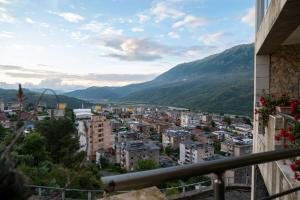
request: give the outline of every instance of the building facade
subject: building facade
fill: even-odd
[[[179,147],[180,153],[180,157],[178,163],[182,165],[185,164],[189,164],[203,162],[205,159],[210,158],[214,156],[214,149],[212,145],[199,142],[195,141],[188,140],[181,143],[180,144],[180,149]]]
[[[159,158],[160,148],[156,145],[150,142],[144,141],[129,141],[122,143],[121,147],[120,156],[120,165],[125,169],[128,171],[134,171],[138,168],[138,164],[140,160],[150,160],[154,161],[155,164],[159,165]]]
[[[300,91],[300,25],[300,0],[256,0],[256,24],[255,47],[254,93],[254,106],[260,108],[259,97],[265,93],[269,94],[278,95],[286,94],[293,98],[298,98]],[[252,186],[252,199],[257,199],[267,194],[271,195],[291,189],[299,185],[299,183],[295,182],[292,174],[290,174],[290,169],[283,170],[285,165],[280,161],[258,165],[253,167]],[[253,152],[255,153],[276,150],[275,134],[277,134],[280,128],[285,128],[279,122],[283,118],[276,116],[270,116],[269,125],[266,129],[262,124],[259,114],[255,114],[253,140]],[[300,199],[300,192],[285,195],[284,199]]]

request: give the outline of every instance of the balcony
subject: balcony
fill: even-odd
[[[298,156],[300,155],[300,149],[291,149],[289,150],[280,150],[258,153],[245,155],[238,157],[233,157],[221,160],[209,161],[202,163],[193,164],[152,170],[140,172],[136,172],[122,175],[110,176],[102,178],[105,188],[109,194],[115,194],[112,192],[128,190],[133,192],[131,194],[132,199],[137,199],[132,197],[141,190],[133,191],[133,190],[155,186],[157,186],[168,181],[191,177],[204,175],[213,173],[215,176],[213,181],[213,185],[193,195],[188,196],[185,189],[181,189],[186,196],[178,196],[175,198],[168,198],[171,199],[191,199],[196,196],[208,195],[208,200],[213,198],[217,200],[222,199],[231,194],[227,192],[232,188],[228,179],[223,174],[228,170],[252,165],[256,165],[271,162],[280,160]],[[266,199],[274,199],[280,196],[289,195],[294,192],[300,190],[300,187],[295,187],[266,197]],[[249,193],[250,188],[245,186],[244,184],[245,194]],[[151,197],[151,193],[149,193],[149,199],[156,199]],[[118,199],[117,196],[113,196],[112,199]],[[244,188],[240,185],[236,189]]]

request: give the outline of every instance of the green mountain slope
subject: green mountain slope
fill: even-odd
[[[75,98],[62,95],[58,95],[59,102],[62,103],[66,103],[69,108],[79,108],[82,106],[82,102],[85,106],[91,106],[92,104],[88,102]],[[17,100],[17,90],[9,89],[0,89],[0,101],[9,102],[16,102]],[[29,90],[25,89],[24,88],[25,97],[26,97],[25,101],[25,105],[31,104],[36,105],[36,104],[40,97],[40,93],[33,92]],[[47,106],[52,108],[56,107],[56,97],[53,95],[45,94],[43,98],[42,97],[42,102],[48,103],[47,104]]]
[[[245,44],[236,46],[225,51],[193,62],[179,64],[151,81],[139,84],[130,85],[122,87],[94,87],[83,90],[71,92],[65,95],[79,98],[98,101],[105,100],[109,101],[132,102],[158,104],[162,105],[183,106],[195,110],[199,110],[213,112],[223,112],[237,114],[251,114],[253,98],[253,82],[254,48],[253,44]]]

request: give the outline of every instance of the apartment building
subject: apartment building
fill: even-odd
[[[300,91],[299,79],[300,75],[300,0],[256,0],[256,24],[255,47],[254,94],[255,92],[254,103],[255,107],[259,106],[259,98],[263,93],[280,95],[286,94],[293,98],[298,98]],[[257,199],[266,195],[270,195],[282,192],[293,188],[299,186],[299,182],[295,182],[293,174],[289,168],[286,168],[282,162],[278,161],[270,163],[258,165],[253,167],[252,188],[252,199]],[[283,119],[279,116],[271,116],[268,128],[264,128],[260,120],[259,115],[255,115],[254,125],[253,146],[253,153],[269,151],[277,149],[274,138],[279,129],[284,127],[280,124]],[[286,199],[300,199],[300,192],[296,192],[283,197]]]
[[[106,119],[106,117],[105,116],[93,115],[91,118],[91,126],[92,142],[92,146],[91,150],[92,152],[91,154],[94,159],[96,156],[96,152],[100,151],[104,151],[107,150],[112,147],[111,140],[112,129],[110,120]]]
[[[209,158],[213,157],[214,153],[214,149],[212,145],[199,142],[195,141],[188,140],[181,143],[180,144],[179,151],[180,149],[180,158],[178,161],[178,163],[182,165],[185,164],[189,164],[203,162],[203,160]]]
[[[162,144],[164,148],[169,146],[170,147],[174,149],[178,149],[180,143],[189,140],[191,140],[192,133],[190,131],[180,130],[168,130],[162,134]]]
[[[77,131],[78,131],[80,146],[80,150],[87,151],[87,156],[89,160],[96,161],[96,154],[100,152],[104,152],[112,147],[112,139],[111,141],[112,129],[111,122],[104,116],[98,115],[94,115],[91,111],[91,109],[74,109],[73,111],[75,115]]]
[[[159,164],[159,158],[160,148],[156,145],[149,141],[129,141],[122,143],[120,154],[120,165],[128,171],[132,171],[136,170],[138,166],[138,162],[141,160],[150,160],[154,161],[158,166]]]

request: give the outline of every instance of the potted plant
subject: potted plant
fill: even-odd
[[[278,141],[282,141],[283,147],[286,148],[299,148],[300,146],[300,124],[299,119],[300,109],[299,107],[300,103],[299,99],[297,100],[292,100],[290,104],[290,113],[294,116],[294,120],[289,123],[288,126],[287,130],[282,129],[279,133],[279,134],[275,136],[275,140]],[[298,156],[297,158],[293,160],[290,166],[293,171],[294,171],[295,177],[296,180],[300,181],[300,159]]]
[[[291,110],[289,106],[287,105],[290,105],[290,100],[289,96],[285,94],[278,96],[274,95],[270,95],[264,94],[264,95],[260,97],[259,101],[260,107],[255,110],[255,114],[260,114],[263,125],[266,127],[268,124],[269,119],[269,115],[273,115],[276,114],[277,109],[278,110],[280,111],[284,109],[285,112],[287,107]]]

